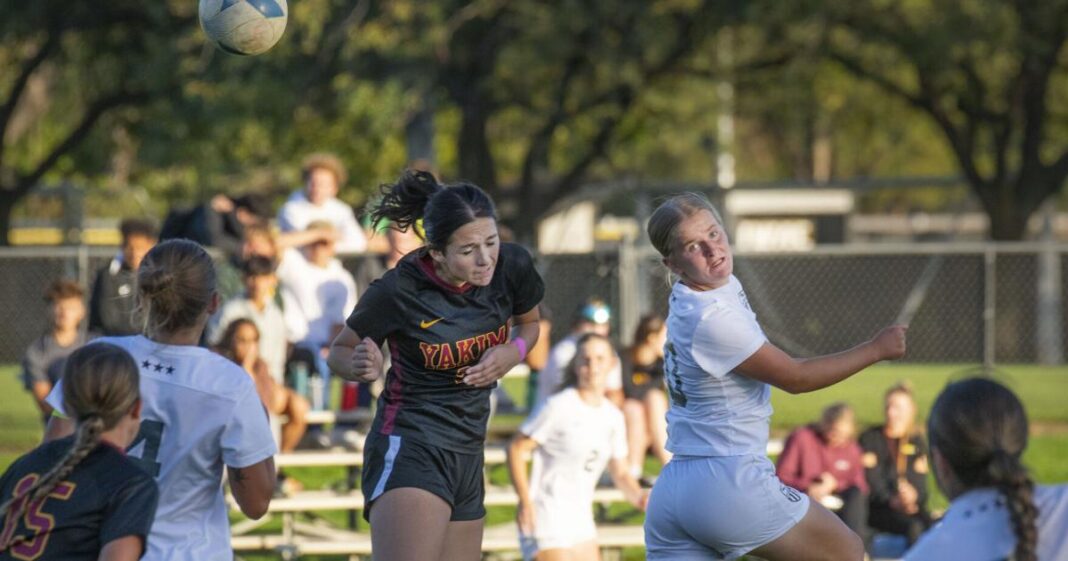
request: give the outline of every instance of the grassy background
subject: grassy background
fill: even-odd
[[[845,401],[853,405],[861,428],[882,421],[882,393],[892,384],[906,379],[912,382],[922,420],[939,391],[949,381],[960,377],[965,368],[959,365],[879,365],[833,387],[812,394],[792,396],[777,390],[773,391],[774,415],[772,421],[773,435],[783,437],[791,428],[815,420],[822,408],[835,401]],[[1039,483],[1068,482],[1068,417],[1068,366],[1056,368],[1020,365],[1002,367],[1001,380],[1015,391],[1026,405],[1032,424],[1032,436],[1025,460]],[[31,397],[21,388],[16,366],[0,366],[0,470],[4,470],[16,458],[39,442],[41,431],[40,421]],[[342,468],[306,468],[290,470],[290,474],[300,480],[309,489],[337,488],[345,483],[346,471]],[[626,505],[613,505],[607,515],[612,521],[641,524],[642,515]],[[489,508],[487,524],[509,523],[514,517],[514,509],[505,507]],[[525,379],[507,379],[504,387],[517,403],[524,403],[526,384]],[[506,485],[509,479],[504,466],[494,466],[490,473],[491,483]],[[495,426],[514,427],[523,419],[518,415],[501,415],[494,419]],[[347,512],[322,512],[321,517],[340,526],[347,524]],[[942,509],[947,504],[932,482],[932,509]],[[634,561],[644,559],[643,551],[636,549],[625,552],[625,560]],[[280,532],[280,521],[276,519],[263,527],[260,532]],[[242,555],[246,559],[274,559],[272,555]],[[656,463],[649,459],[646,471],[655,474]],[[340,557],[323,557],[318,559],[336,559]]]

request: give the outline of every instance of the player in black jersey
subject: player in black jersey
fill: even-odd
[[[84,560],[133,561],[142,557],[158,501],[157,485],[152,478],[127,459],[123,451],[133,440],[139,430],[141,408],[138,367],[127,352],[111,344],[97,343],[75,351],[68,357],[63,374],[63,398],[66,410],[77,422],[75,435],[46,443],[15,461],[0,480],[0,560]]]
[[[376,222],[386,218],[401,229],[412,227],[421,219],[427,246],[406,255],[397,266],[367,288],[330,350],[329,363],[334,372],[350,380],[371,381],[380,376],[382,360],[379,346],[388,340],[392,363],[366,445],[362,487],[367,506],[363,514],[371,523],[374,558],[391,560],[480,560],[484,510],[483,457],[491,390],[537,341],[539,330],[537,307],[545,288],[529,254],[520,246],[499,242],[493,202],[480,188],[469,184],[441,185],[426,172],[407,172],[396,184],[383,188],[384,198],[372,215]]]

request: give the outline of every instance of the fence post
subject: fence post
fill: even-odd
[[[983,365],[988,368],[992,368],[995,363],[995,355],[996,335],[995,331],[996,323],[996,252],[993,245],[988,244],[984,253],[984,308],[983,312],[984,326],[983,359]]]
[[[1053,243],[1053,229],[1052,224],[1054,209],[1048,204],[1044,212],[1042,240],[1037,257],[1037,300],[1036,321],[1038,361],[1042,364],[1051,365],[1064,363],[1062,308],[1062,277],[1060,265],[1060,256]]]
[[[90,275],[89,268],[89,247],[83,243],[77,246],[77,276],[79,285],[88,290],[89,288],[89,279]]]
[[[618,246],[618,279],[620,308],[619,313],[619,340],[624,346],[628,346],[632,343],[630,338],[634,331],[642,313],[643,299],[640,290],[639,276],[641,272],[638,262],[634,240],[627,234]]]

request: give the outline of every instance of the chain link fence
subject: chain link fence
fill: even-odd
[[[1068,275],[1068,245],[1038,244],[933,244],[830,246],[803,253],[735,255],[735,271],[770,340],[794,355],[810,356],[843,350],[871,337],[879,329],[899,319],[910,300],[915,304],[910,323],[908,360],[917,362],[1000,363],[1064,363],[1065,323],[1068,310],[1061,279]],[[642,313],[666,313],[671,284],[666,269],[652,248],[622,245],[618,249],[579,255],[545,255],[538,262],[547,287],[545,302],[554,317],[553,339],[564,337],[581,304],[591,297],[601,298],[613,308],[612,332],[626,345]],[[107,248],[67,247],[59,248],[9,248],[0,250],[0,307],[6,320],[0,323],[0,363],[19,362],[28,344],[48,329],[48,309],[42,293],[51,282],[63,277],[79,281],[90,294],[96,271],[107,264],[117,251]],[[364,258],[345,258],[345,266],[356,273],[363,265]]]

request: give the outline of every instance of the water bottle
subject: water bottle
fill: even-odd
[[[301,361],[297,361],[292,364],[291,369],[291,377],[294,390],[297,394],[308,398],[310,397],[309,390],[309,379],[308,367],[306,363]]]
[[[320,411],[325,408],[323,397],[324,383],[323,377],[320,374],[316,373],[310,376],[309,385],[309,390],[311,394],[311,404],[312,410]]]

